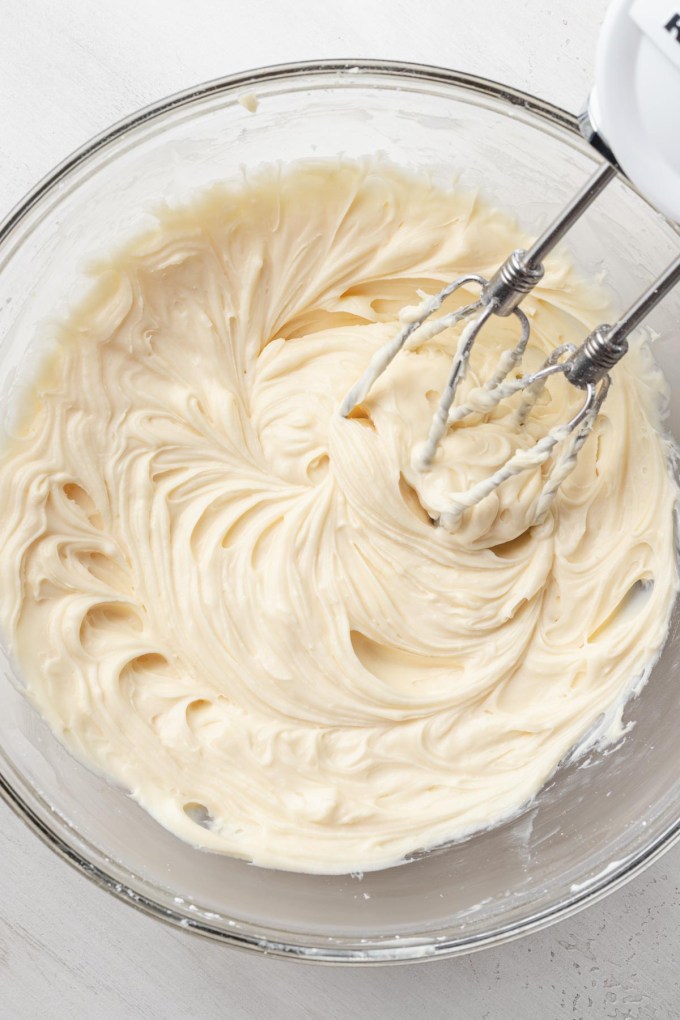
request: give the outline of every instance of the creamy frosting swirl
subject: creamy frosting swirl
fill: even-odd
[[[161,210],[154,229],[96,269],[92,295],[61,327],[60,343],[35,388],[35,400],[0,458],[0,621],[35,703],[68,748],[119,782],[162,824],[191,843],[277,867],[326,873],[374,868],[497,821],[524,804],[603,713],[615,720],[632,682],[648,668],[663,644],[676,585],[673,521],[675,490],[659,425],[665,390],[646,348],[638,343],[616,369],[611,394],[578,462],[541,527],[530,527],[546,466],[517,477],[464,516],[455,534],[434,526],[428,513],[574,413],[581,396],[563,380],[553,380],[523,428],[514,423],[511,402],[449,430],[431,472],[412,467],[413,447],[424,438],[460,332],[454,329],[401,353],[350,420],[339,417],[338,403],[377,349],[398,329],[399,312],[466,270],[488,275],[523,238],[511,219],[473,195],[375,162],[319,161],[266,170],[242,184],[216,187],[184,208]],[[603,292],[582,282],[566,262],[554,259],[525,309],[533,322],[526,367],[537,367],[556,344],[579,340],[608,313]],[[500,351],[516,339],[512,322],[494,319],[477,344],[460,397],[487,378]]]

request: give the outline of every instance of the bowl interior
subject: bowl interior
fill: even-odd
[[[680,760],[674,716],[680,640],[677,611],[666,649],[641,694],[629,702],[625,718],[635,723],[615,751],[593,752],[559,771],[519,817],[453,846],[427,853],[406,865],[361,876],[321,877],[257,869],[243,862],[191,849],[160,827],[121,790],[72,759],[22,696],[21,684],[3,647],[0,651],[1,763],[7,794],[56,846],[114,891],[168,919],[241,944],[324,959],[397,959],[457,952],[526,929],[599,893],[668,840],[680,814]],[[51,335],[51,325],[83,291],[87,260],[139,231],[160,198],[179,203],[199,188],[272,160],[379,154],[403,166],[427,169],[443,182],[455,177],[517,215],[527,230],[538,230],[586,177],[594,164],[584,144],[550,110],[446,73],[364,66],[357,68],[298,68],[207,88],[133,122],[75,161],[24,206],[0,243],[0,397],[3,423],[9,421]],[[584,273],[602,275],[623,307],[678,250],[675,232],[623,183],[614,183],[570,236],[568,246]],[[656,356],[676,393],[680,394],[680,363],[674,352],[680,297],[672,294],[650,319]],[[238,103],[238,96],[255,91],[260,106],[254,115]],[[680,438],[680,398],[673,399],[670,428]]]

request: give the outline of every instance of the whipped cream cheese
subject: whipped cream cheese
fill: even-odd
[[[266,169],[241,184],[215,187],[184,208],[159,210],[155,228],[97,268],[90,297],[66,321],[17,432],[0,452],[0,625],[37,707],[72,752],[120,783],[163,825],[190,843],[278,868],[330,873],[388,866],[413,851],[486,827],[522,807],[601,715],[617,708],[663,646],[676,585],[673,515],[676,493],[659,424],[666,390],[645,346],[636,344],[614,373],[612,390],[590,438],[540,526],[531,527],[547,464],[516,477],[462,516],[454,533],[430,520],[451,493],[463,492],[574,413],[583,397],[563,379],[552,379],[524,427],[510,413],[522,395],[450,428],[428,473],[413,467],[413,450],[424,439],[460,335],[459,327],[402,351],[348,420],[339,415],[340,400],[399,326],[400,313],[466,270],[488,275],[524,237],[510,218],[469,192],[444,188],[376,161],[336,161]],[[524,367],[534,370],[559,343],[578,341],[609,313],[604,293],[581,280],[565,260],[552,259],[540,287],[523,303],[533,327]],[[459,401],[482,383],[516,336],[513,323],[492,317],[475,347]]]

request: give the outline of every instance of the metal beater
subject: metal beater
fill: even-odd
[[[529,250],[515,249],[490,279],[472,273],[461,276],[411,311],[398,334],[375,353],[363,375],[345,397],[340,410],[344,417],[365,399],[374,383],[417,330],[420,344],[466,319],[445,388],[425,442],[414,454],[414,465],[421,470],[429,469],[445,432],[471,414],[487,414],[501,402],[523,390],[524,398],[516,413],[520,422],[526,419],[549,378],[560,373],[583,394],[583,403],[571,420],[555,427],[528,449],[520,449],[501,468],[466,491],[450,494],[439,518],[439,524],[454,530],[465,510],[475,506],[512,476],[543,464],[560,446],[536,506],[535,523],[542,521],[560,485],[574,467],[579,452],[591,430],[611,384],[610,371],[628,351],[628,336],[680,280],[680,255],[615,324],[601,324],[579,346],[565,345],[554,350],[539,370],[507,382],[508,375],[520,363],[530,337],[529,321],[519,305],[544,276],[543,261],[619,171],[624,172],[660,208],[680,221],[680,131],[670,153],[654,134],[643,139],[648,151],[653,150],[656,159],[642,164],[632,156],[624,162],[615,158],[610,145],[617,145],[617,152],[630,152],[630,132],[636,130],[630,107],[623,122],[619,116],[624,86],[614,87],[612,78],[621,76],[620,49],[635,45],[638,71],[647,67],[653,88],[637,81],[636,106],[641,132],[659,112],[646,109],[663,85],[663,104],[677,103],[680,98],[680,15],[677,22],[649,19],[650,8],[632,0],[616,0],[608,12],[600,41],[595,88],[586,112],[581,119],[581,131],[606,160]],[[457,388],[464,376],[475,341],[492,315],[517,318],[520,336],[514,348],[502,354],[489,381],[469,393],[464,403],[454,407]],[[454,311],[432,319],[456,289],[478,285],[479,298]],[[670,169],[670,192],[659,193],[659,180]],[[666,67],[668,44],[672,58]],[[603,123],[607,131],[606,143],[602,131]]]

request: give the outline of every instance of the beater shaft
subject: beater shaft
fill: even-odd
[[[580,388],[599,382],[618,362],[628,350],[628,336],[648,315],[653,309],[680,280],[680,255],[671,264],[625,313],[619,319],[614,325],[603,324],[592,331],[583,343],[564,365],[565,375],[572,384]]]

